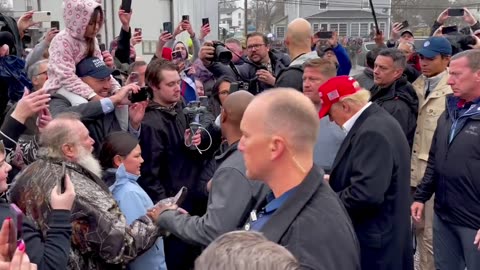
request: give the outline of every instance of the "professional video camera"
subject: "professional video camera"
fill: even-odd
[[[183,113],[187,116],[189,123],[190,130],[191,132],[189,139],[191,143],[193,137],[196,133],[202,126],[200,122],[200,116],[208,111],[205,102],[206,101],[208,101],[207,97],[200,97],[200,101],[193,101],[189,102],[187,106],[183,109]],[[196,146],[192,144],[190,147],[192,149],[197,149]]]
[[[213,44],[213,46],[215,49],[214,57],[210,59],[210,61],[215,62],[220,62],[226,64],[228,64],[232,59],[232,52],[227,49],[224,44],[218,41],[214,41]]]

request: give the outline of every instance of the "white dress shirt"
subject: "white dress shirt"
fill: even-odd
[[[348,135],[348,133],[351,129],[357,120],[360,116],[372,103],[373,102],[369,102],[363,107],[348,120],[343,124],[342,128]]]

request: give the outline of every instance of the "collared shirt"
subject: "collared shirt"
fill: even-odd
[[[114,111],[115,107],[113,103],[110,98],[101,98],[100,101],[103,113],[106,114],[110,113],[110,112]]]
[[[360,116],[372,103],[373,102],[369,102],[356,113],[348,120],[344,123],[342,127],[345,132],[348,133],[351,129],[357,120]]]
[[[430,93],[434,91],[438,84],[440,82],[444,75],[446,75],[447,71],[446,70],[441,73],[429,78],[425,77],[424,94],[428,89]]]
[[[279,207],[280,207],[284,204],[286,200],[294,194],[297,187],[294,187],[277,198],[275,198],[273,192],[270,192],[267,196],[267,201],[268,203],[257,215],[253,210],[250,218],[251,222],[249,228],[246,227],[247,230],[260,231],[262,228]]]

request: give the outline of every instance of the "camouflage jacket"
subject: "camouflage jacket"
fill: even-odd
[[[67,171],[75,188],[76,198],[73,206],[71,219],[72,225],[72,231],[71,248],[68,269],[79,270],[112,269],[124,269],[127,263],[151,247],[160,235],[159,229],[148,217],[144,216],[138,219],[129,226],[125,218],[108,188],[102,180],[78,165],[67,162]],[[30,165],[15,178],[14,183],[9,192],[10,201],[17,204],[27,217],[32,218],[42,234],[46,236],[48,225],[48,217],[51,211],[49,203],[51,191],[61,176],[62,167],[61,162],[47,159],[41,158]]]

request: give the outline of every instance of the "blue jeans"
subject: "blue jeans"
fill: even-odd
[[[480,252],[473,243],[477,230],[452,224],[441,220],[435,213],[433,224],[433,243],[435,266],[436,270],[464,270],[465,266],[469,270],[473,270],[480,269]]]

